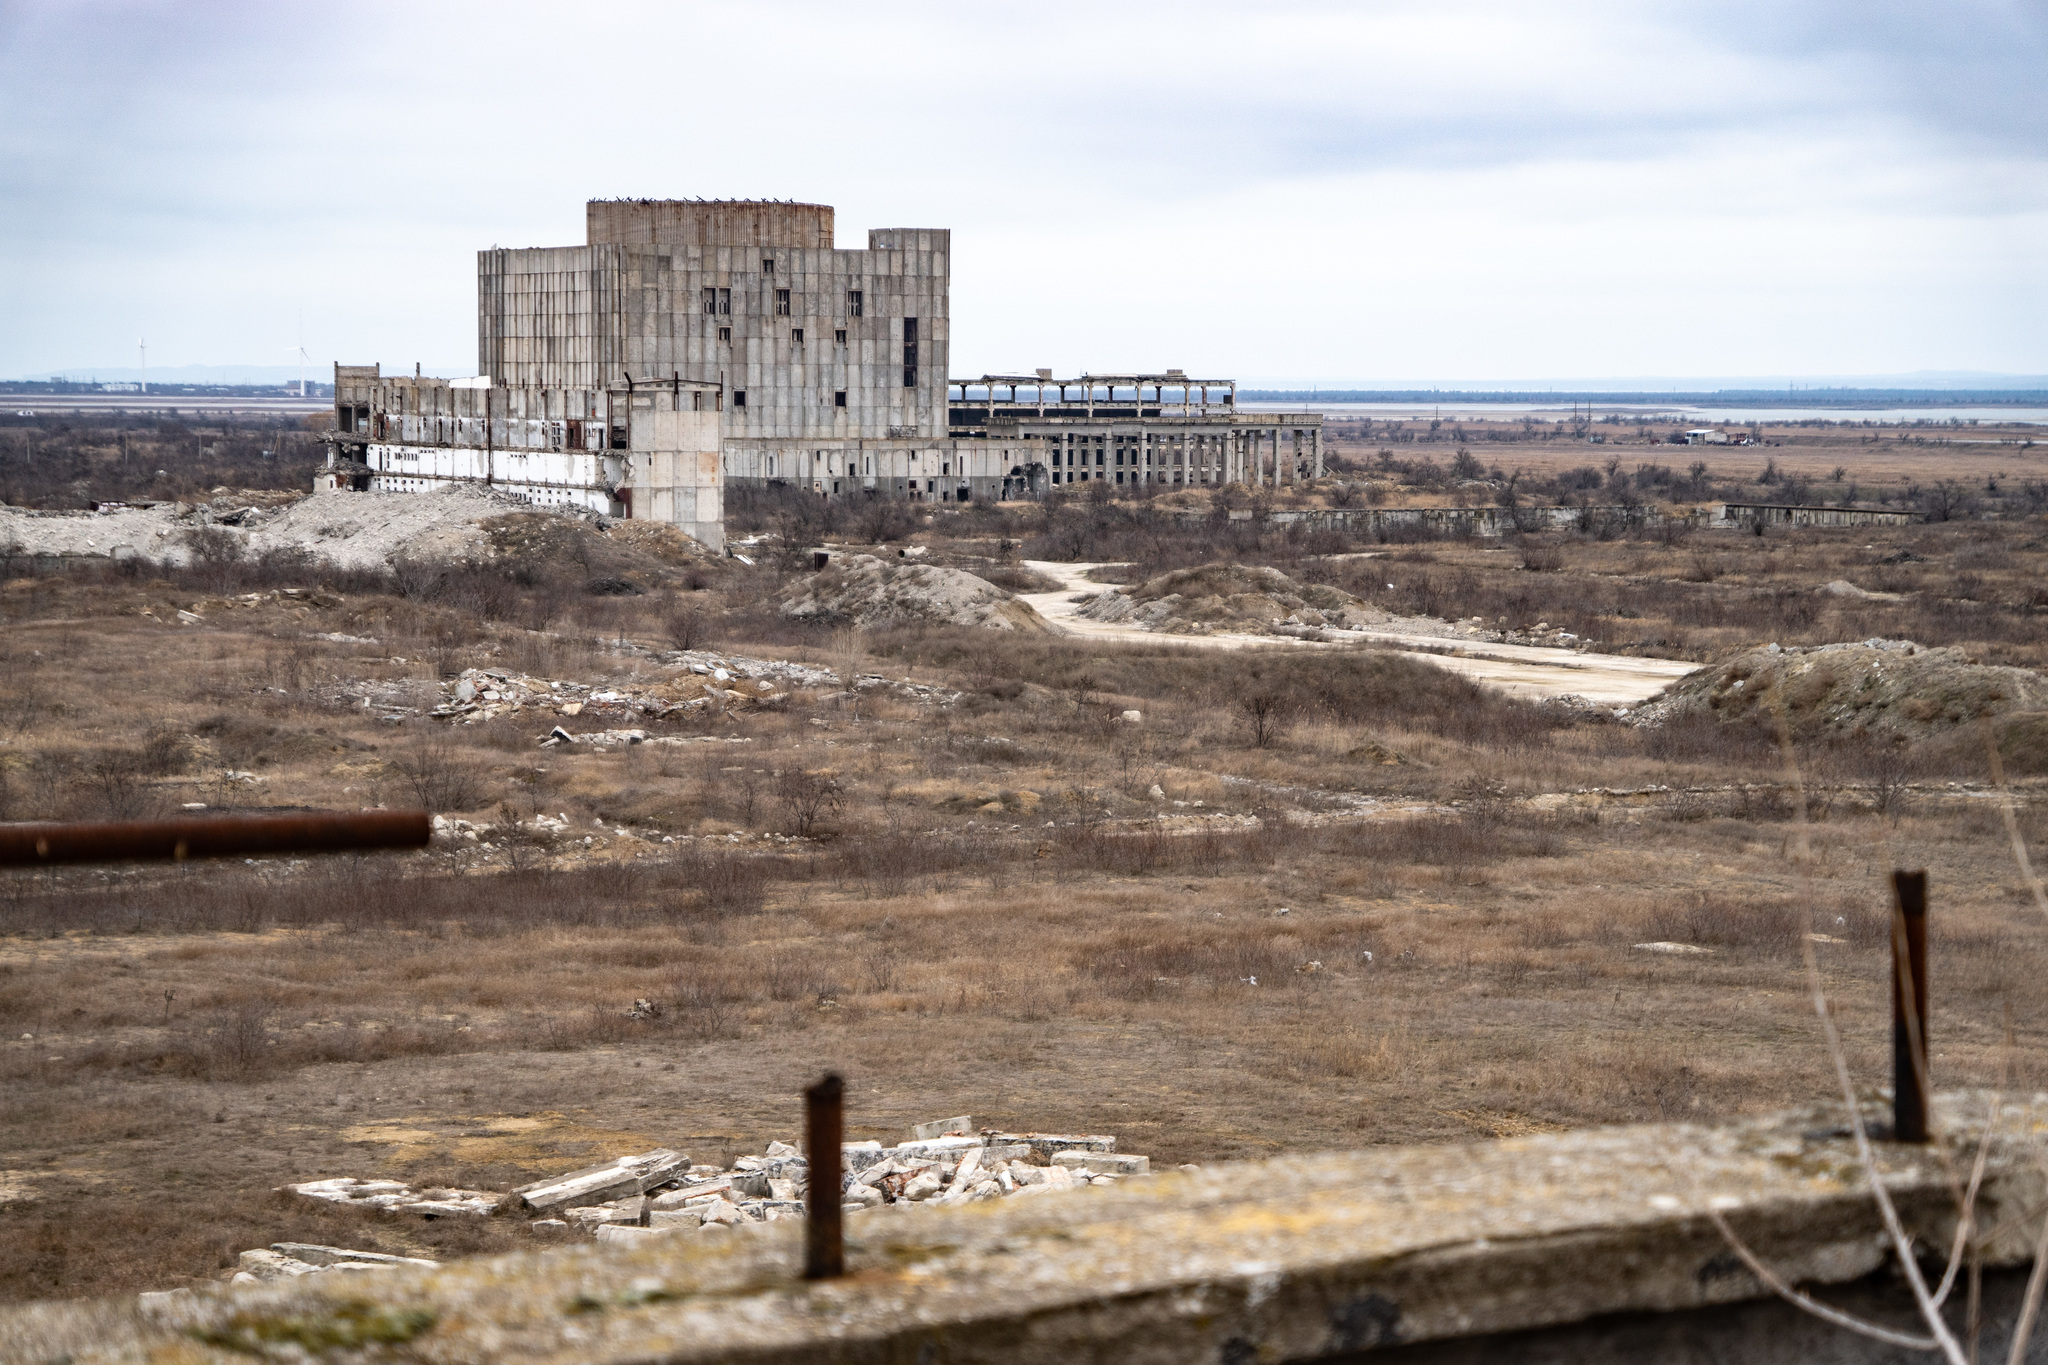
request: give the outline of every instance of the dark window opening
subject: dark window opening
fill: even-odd
[[[906,317],[903,321],[903,363],[904,371],[903,388],[913,388],[917,386],[916,370],[918,362],[918,319]]]
[[[910,317],[903,320],[903,339],[906,344],[915,343],[918,339],[918,318]]]
[[[776,289],[774,299],[775,313],[779,316],[791,316],[791,291],[787,289]]]
[[[746,406],[746,391],[742,390],[733,390],[733,405],[735,409],[744,409]]]
[[[715,315],[717,311],[717,300],[718,290],[714,287],[704,287],[701,292],[702,300],[702,310],[705,315]]]
[[[717,330],[717,341],[724,342],[730,343],[731,339],[731,330],[730,326],[720,326]]]
[[[843,345],[847,342],[847,334],[846,329],[835,329],[835,343]]]
[[[762,261],[762,273],[766,275],[773,275],[775,272],[775,261],[771,258],[764,258]]]
[[[836,391],[834,395],[834,406],[838,408],[845,408],[847,405],[847,391]]]
[[[804,344],[804,329],[797,328],[792,330],[791,335],[791,341],[792,345],[800,345]]]
[[[847,310],[850,317],[863,317],[864,301],[864,293],[860,290],[849,290],[847,296]]]

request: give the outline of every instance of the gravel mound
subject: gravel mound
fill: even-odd
[[[914,623],[944,624],[1006,630],[1043,631],[1050,629],[1031,607],[985,580],[957,569],[925,564],[891,564],[869,554],[834,559],[824,571],[785,590],[781,614],[794,619],[834,620],[862,626]]]
[[[1214,563],[1160,575],[1131,590],[1107,589],[1076,613],[1090,620],[1133,625],[1173,634],[1199,634],[1217,630],[1288,633],[1327,626],[1356,628],[1381,622],[1385,615],[1367,608],[1360,599],[1329,586],[1300,584],[1271,567]]]
[[[380,568],[402,559],[441,560],[489,558],[493,549],[480,523],[512,513],[540,511],[514,494],[459,483],[431,493],[317,492],[280,507],[262,505],[259,497],[222,496],[207,504],[162,504],[97,512],[43,512],[0,506],[0,546],[12,545],[28,555],[136,556],[173,565],[190,562],[190,533],[212,527],[238,538],[248,555],[298,548],[345,568]]]
[[[1860,642],[1786,648],[1775,644],[1746,652],[1680,679],[1655,706],[1662,718],[1698,716],[1775,725],[1779,710],[1796,733],[1863,732],[1909,739],[1925,738],[1988,717],[2048,708],[2048,679],[2030,669],[1979,664],[1956,648],[1924,648],[1910,641],[1876,638]]]

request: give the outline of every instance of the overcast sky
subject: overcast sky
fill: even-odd
[[[2048,0],[1842,0],[1173,4],[446,4],[0,3],[0,375],[133,364],[144,335],[151,364],[283,364],[301,339],[320,368],[337,359],[465,374],[475,367],[475,250],[580,243],[587,197],[775,197],[836,204],[840,246],[861,246],[871,226],[943,226],[954,230],[953,371],[1160,369],[1306,382],[2048,370]]]

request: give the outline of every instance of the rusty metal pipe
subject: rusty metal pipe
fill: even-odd
[[[1927,967],[1927,875],[1926,871],[1894,871],[1896,910],[1893,923],[1894,1094],[1895,1098],[1894,1141],[1911,1143],[1927,1143],[1929,1077]]]
[[[286,815],[195,817],[158,821],[0,824],[0,868],[125,860],[174,860],[235,855],[336,852],[425,847],[431,838],[430,816],[424,811],[311,812]]]
[[[835,1278],[844,1275],[843,1226],[843,1197],[844,1083],[839,1075],[829,1073],[805,1092],[808,1174],[805,1279]]]

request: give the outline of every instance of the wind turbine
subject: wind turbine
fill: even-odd
[[[285,347],[287,353],[296,353],[300,361],[299,397],[303,399],[306,395],[306,385],[305,370],[309,360],[308,352],[301,344],[295,347]]]
[[[146,350],[146,338],[140,338],[138,344],[140,354],[141,374],[140,392],[147,393]]]

